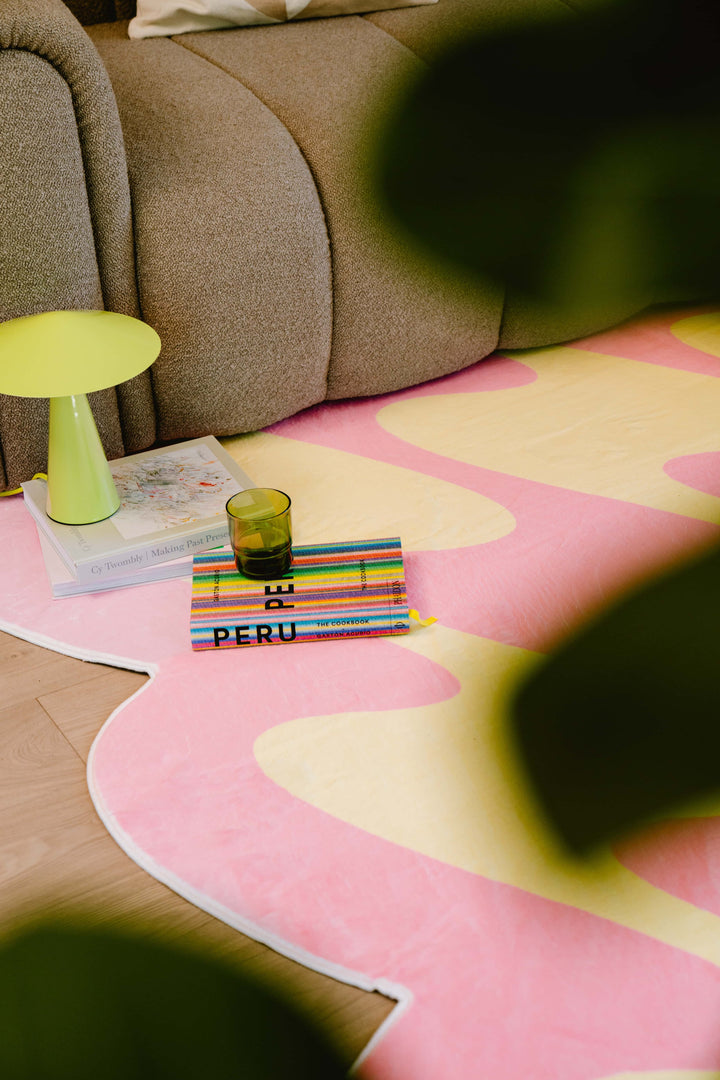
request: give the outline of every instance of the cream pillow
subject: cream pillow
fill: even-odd
[[[189,32],[261,24],[275,24],[294,19],[342,15],[413,6],[437,2],[437,0],[255,0],[253,5],[246,0],[137,0],[137,15],[129,22],[128,33],[131,38],[174,35]]]

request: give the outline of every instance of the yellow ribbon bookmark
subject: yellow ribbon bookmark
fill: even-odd
[[[424,627],[428,626],[437,621],[437,619],[431,616],[424,619],[420,617],[418,612],[414,609],[409,609],[409,616],[416,621],[422,626]]]

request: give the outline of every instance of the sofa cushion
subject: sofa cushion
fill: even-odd
[[[312,170],[327,221],[332,253],[334,314],[328,397],[337,398],[384,393],[463,368],[491,353],[496,343],[502,308],[502,291],[492,287],[474,293],[457,279],[450,280],[419,252],[410,252],[405,238],[396,236],[379,220],[370,185],[375,124],[406,82],[417,74],[420,62],[406,47],[361,15],[337,19],[290,22],[279,27],[256,27],[177,36],[174,41],[211,61],[246,86],[270,108],[292,134]],[[419,20],[438,9],[424,6],[396,14],[414,14]]]
[[[572,19],[576,17],[563,0],[452,0],[441,0],[435,5],[418,12],[409,9],[381,10],[365,15],[365,19],[395,38],[423,60],[430,61],[457,39],[463,39],[473,34],[492,34],[501,26],[540,20],[547,17]]]
[[[137,0],[137,14],[129,23],[128,31],[130,37],[164,36],[238,26],[281,23],[289,20],[344,15],[387,8],[397,8],[434,3],[438,0],[251,0],[194,0],[192,6],[182,0]]]
[[[106,23],[88,29],[105,64],[115,92],[125,140],[136,237],[137,273],[143,316],[158,331],[164,347],[152,370],[160,438],[169,440],[211,433],[221,435],[257,429],[324,399],[332,328],[331,272],[326,224],[312,175],[295,142],[279,120],[243,84],[168,38],[129,40],[125,23]]]
[[[105,308],[138,316],[130,200],[120,124],[108,76],[93,46],[66,6],[57,0],[1,0],[0,11],[0,157],[4,188],[0,204],[0,321],[49,309]],[[47,466],[47,401],[0,396],[0,485],[13,487]],[[91,398],[105,451],[111,458],[145,448],[155,440],[155,421],[149,373]]]

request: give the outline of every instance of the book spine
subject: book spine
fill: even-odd
[[[224,517],[219,523],[208,528],[199,535],[177,538],[165,543],[156,540],[141,547],[113,556],[106,555],[95,558],[89,558],[78,563],[74,569],[78,582],[85,584],[134,572],[146,567],[192,555],[228,543],[227,523]]]
[[[406,609],[397,612],[394,618],[389,618],[387,614],[373,615],[368,612],[344,612],[316,618],[286,617],[280,621],[269,619],[265,622],[212,622],[191,625],[191,645],[194,650],[202,650],[327,640],[350,637],[399,635],[410,632],[409,617]]]
[[[39,513],[33,501],[29,498],[25,488],[30,488],[35,481],[30,481],[23,485],[24,495],[24,505],[31,515],[38,529],[50,544],[69,572],[74,577],[76,574],[76,569],[72,561],[67,554],[58,544],[57,539],[49,528],[49,523],[47,518]]]

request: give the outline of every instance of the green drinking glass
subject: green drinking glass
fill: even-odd
[[[285,575],[292,564],[291,500],[284,492],[268,488],[253,488],[241,491],[229,499],[226,506],[230,539],[238,571],[245,576],[256,579],[273,580]]]

